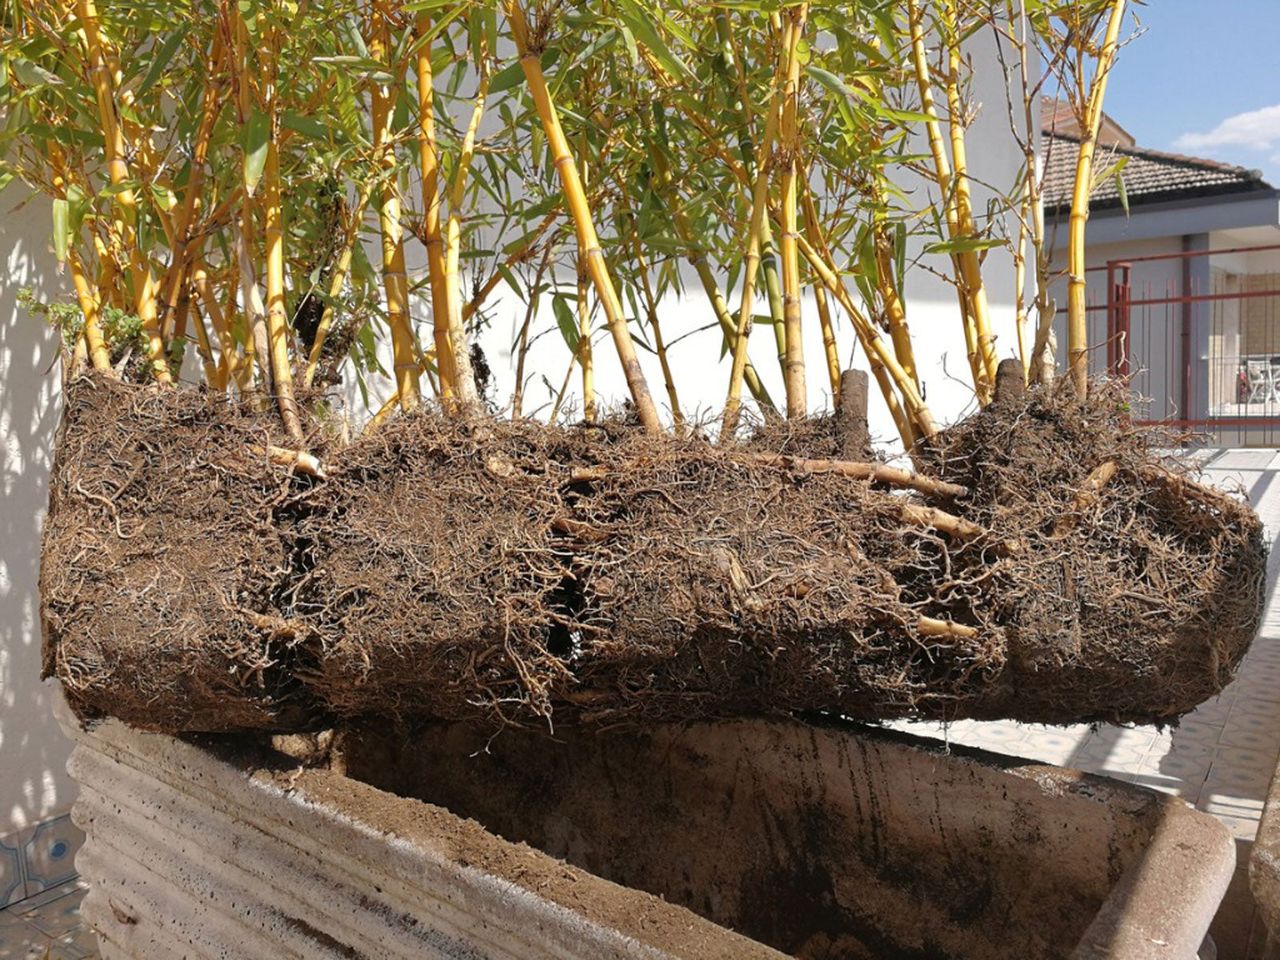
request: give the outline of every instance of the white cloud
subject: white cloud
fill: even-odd
[[[1242,113],[1227,118],[1210,131],[1201,133],[1186,133],[1177,138],[1173,144],[1177,150],[1213,150],[1225,147],[1238,147],[1260,150],[1268,150],[1280,145],[1280,104]]]

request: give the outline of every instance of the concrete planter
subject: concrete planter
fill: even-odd
[[[77,744],[69,769],[83,787],[73,815],[88,837],[77,862],[90,887],[82,911],[99,932],[104,960],[175,958],[549,958],[678,960],[895,957],[1193,958],[1231,875],[1235,848],[1222,826],[1174,799],[1073,772],[941,752],[936,744],[862,730],[766,722],[738,722],[577,737],[555,745],[544,738],[506,733],[490,742],[462,729],[439,729],[406,746],[368,740],[348,748],[347,770],[302,766],[279,752],[141,734],[111,722],[87,734],[63,717]]]
[[[1262,815],[1249,859],[1249,873],[1250,889],[1268,935],[1262,954],[1268,960],[1280,959],[1280,767],[1270,784]]]

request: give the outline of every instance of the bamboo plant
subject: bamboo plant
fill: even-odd
[[[1033,342],[1020,310],[1017,343],[998,340],[984,274],[992,248],[1012,247],[1021,291],[1027,263],[1000,217],[1031,224],[1040,198],[1025,178],[980,210],[973,162],[970,39],[986,23],[1004,30],[1022,64],[1047,50],[1085,131],[1071,219],[1069,348],[1072,376],[1084,392],[1083,236],[1098,123],[1126,12],[1123,0],[979,3],[975,0],[737,0],[690,5],[647,0],[366,0],[72,3],[9,0],[0,47],[1,180],[19,179],[50,199],[53,250],[69,276],[68,303],[43,305],[67,333],[69,364],[169,385],[180,379],[275,406],[293,445],[307,447],[302,409],[325,411],[340,381],[357,383],[377,424],[427,397],[460,414],[484,402],[471,362],[478,334],[503,314],[522,318],[513,333],[514,415],[527,415],[531,377],[543,376],[554,412],[564,407],[577,368],[585,414],[594,417],[603,345],[616,355],[637,421],[650,433],[687,425],[673,352],[701,349],[699,369],[724,378],[723,438],[735,436],[746,401],[768,416],[809,415],[811,380],[839,399],[839,330],[850,330],[907,447],[938,430],[924,395],[909,313],[911,270],[929,269],[953,285],[974,396],[991,401],[998,359],[1016,351],[1028,373],[1046,356],[1053,310],[1040,309]],[[547,335],[564,340],[566,373],[529,369],[530,350]],[[749,348],[756,326],[769,326],[779,365],[753,363]],[[821,332],[821,377],[806,376],[805,331]],[[644,373],[647,354],[661,373],[666,420]],[[903,190],[904,174],[923,177],[925,192]],[[674,318],[665,312],[675,297],[691,305]],[[1045,282],[1041,244],[1034,272]]]

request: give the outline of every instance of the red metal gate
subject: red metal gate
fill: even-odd
[[[1105,367],[1100,348],[1091,355],[1092,372],[1129,378],[1141,400],[1140,421],[1192,434],[1192,442],[1224,446],[1280,446],[1280,265],[1280,244],[1206,250],[1119,259],[1089,270],[1092,301],[1088,308],[1091,344],[1106,344]],[[1105,303],[1096,281],[1105,273]]]

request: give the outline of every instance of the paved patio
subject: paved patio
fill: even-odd
[[[73,880],[0,910],[0,960],[89,960],[98,956],[96,937],[80,917],[79,906],[84,893],[84,884],[78,880]]]

